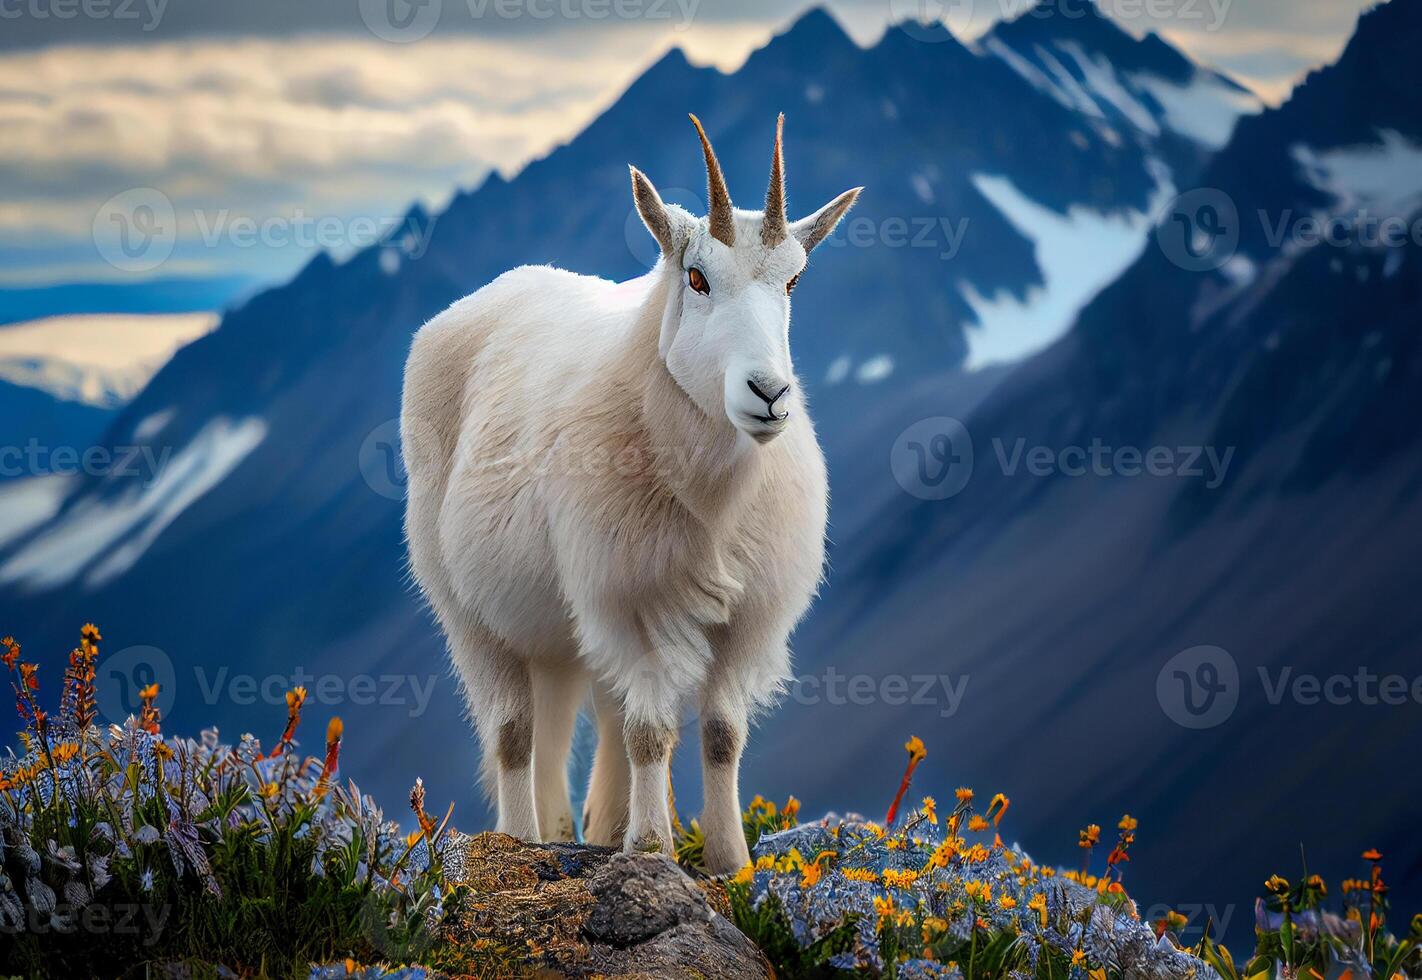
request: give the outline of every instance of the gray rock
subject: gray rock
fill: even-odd
[[[492,973],[510,966],[538,977],[611,977],[645,980],[767,980],[774,974],[762,953],[732,923],[712,909],[705,892],[668,859],[660,855],[614,853],[606,849],[566,844],[526,844],[498,833],[456,838],[445,856],[446,872],[471,889],[460,920],[449,928],[446,941],[467,948],[478,942],[510,958],[489,966]]]
[[[589,890],[597,901],[583,929],[594,939],[624,947],[647,941],[679,925],[709,923],[714,915],[702,894],[669,858],[653,854],[617,854],[599,869],[589,882]]]

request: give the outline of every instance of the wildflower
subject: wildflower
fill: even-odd
[[[931,796],[925,796],[922,802],[921,811],[925,818],[936,825],[938,818],[936,808],[936,800]]]
[[[307,696],[307,690],[302,686],[297,686],[286,692],[286,701],[288,712],[287,722],[284,729],[268,757],[273,758],[289,749],[291,743],[300,720],[300,714]]]
[[[1290,890],[1290,885],[1288,881],[1279,875],[1275,874],[1268,879],[1265,884],[1266,889],[1272,893],[1280,896],[1287,895]]]
[[[999,896],[998,904],[1002,909],[1010,911],[1016,907],[1017,903],[1014,898],[1004,893]]]
[[[909,756],[909,758],[902,780],[886,815],[885,824],[891,826],[894,822],[900,804],[909,786],[913,772],[926,757],[926,750],[923,742],[919,737],[913,736],[903,745]]]
[[[409,799],[411,808],[416,816],[423,833],[428,837],[435,830],[435,822],[424,810],[425,790],[422,778],[417,777]]]
[[[68,762],[74,758],[79,754],[79,744],[76,742],[65,742],[53,748],[51,754],[55,762],[63,764]]]
[[[884,887],[889,888],[907,889],[912,888],[918,877],[917,873],[910,871],[902,871],[895,869],[889,868],[882,871]]]
[[[949,839],[940,843],[932,853],[924,870],[936,868],[946,868],[956,852],[953,839]]]
[[[795,825],[795,818],[800,810],[801,805],[799,800],[793,796],[790,796],[783,808],[782,813],[785,823],[786,828],[789,829]]]
[[[822,872],[821,866],[817,863],[811,863],[801,868],[801,885],[805,888],[811,888],[818,884],[820,880]]]
[[[1086,955],[1084,951],[1080,949],[1075,949],[1072,954],[1071,965],[1074,967],[1080,967],[1084,965],[1086,961]]]
[[[873,900],[873,906],[876,914],[881,921],[889,918],[893,916],[895,911],[895,905],[892,897],[880,897],[876,896]]]
[[[955,793],[957,801],[960,806],[971,803],[974,797],[974,792],[971,788],[959,787]]]
[[[1099,825],[1092,824],[1079,832],[1079,846],[1084,849],[1089,849],[1095,847],[1099,842],[1101,831]]]
[[[1028,904],[1028,908],[1037,912],[1041,928],[1046,928],[1047,922],[1047,912],[1046,897],[1044,893],[1038,892],[1029,899]]]
[[[1010,800],[1003,794],[999,792],[991,799],[987,812],[987,816],[991,819],[994,826],[999,825],[1010,804]]]
[[[154,876],[152,868],[146,868],[142,873],[140,877],[140,884],[143,891],[148,892],[152,891],[154,882]]]
[[[21,651],[21,645],[14,640],[13,636],[8,635],[0,639],[0,646],[4,646],[4,653],[0,655],[0,662],[3,662],[7,669],[13,670]]]
[[[1372,862],[1377,863],[1381,861],[1383,856],[1377,849],[1370,849],[1362,853],[1362,859]]]
[[[1132,833],[1137,829],[1138,821],[1127,813],[1122,818],[1118,824],[1118,829],[1127,833]]]
[[[970,819],[968,825],[968,829],[973,832],[982,832],[987,830],[990,826],[989,822],[983,817],[975,814]]]
[[[755,864],[748,863],[740,869],[732,879],[733,883],[741,885],[748,885],[754,880]]]
[[[266,799],[272,799],[278,794],[280,787],[276,782],[268,782],[261,785],[260,790],[260,795]]]
[[[970,880],[964,886],[965,890],[969,897],[976,901],[987,902],[991,900],[991,884],[977,880]]]
[[[150,734],[157,735],[159,731],[160,713],[154,704],[161,687],[155,683],[143,687],[139,693],[141,704],[139,722],[140,729]]]
[[[327,791],[331,775],[335,772],[338,766],[340,744],[343,732],[343,723],[338,716],[332,718],[328,725],[326,739],[326,752],[321,773],[316,786],[315,791],[318,797],[323,797]]]
[[[854,869],[845,869],[841,872],[846,880],[864,882],[874,882],[878,881],[879,877],[878,873],[871,869],[856,868]]]

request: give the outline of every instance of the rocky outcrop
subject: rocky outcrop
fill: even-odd
[[[460,839],[443,848],[448,878],[470,889],[457,921],[448,927],[448,940],[466,952],[509,966],[522,963],[533,976],[656,978],[660,980],[751,980],[772,977],[769,965],[756,946],[714,908],[725,900],[713,882],[695,883],[674,863],[661,855],[620,853],[609,849],[569,844],[526,844],[506,835],[487,833]]]

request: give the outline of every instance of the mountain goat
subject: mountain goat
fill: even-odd
[[[576,716],[591,688],[598,740],[583,817],[587,841],[671,853],[667,770],[684,705],[699,697],[703,754],[705,858],[712,872],[730,872],[747,863],[736,777],[750,715],[780,690],[788,671],[788,634],[807,608],[821,577],[827,504],[826,468],[792,370],[788,341],[790,295],[812,249],[827,237],[861,190],[847,191],[801,221],[787,221],[780,118],[764,213],[734,209],[711,143],[694,115],[708,171],[709,215],[703,219],[663,202],[647,177],[630,167],[633,201],[662,256],[650,274],[620,284],[546,267],[518,267],[443,311],[418,330],[406,365],[401,425],[408,476],[406,530],[413,572],[443,627],[483,750],[485,784],[496,797],[498,830],[528,840],[571,840],[574,832],[566,768]]]

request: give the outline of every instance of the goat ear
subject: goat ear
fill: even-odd
[[[815,212],[793,223],[790,227],[791,232],[801,243],[807,253],[811,251],[832,233],[837,224],[855,202],[864,187],[856,187],[841,194]]]
[[[629,166],[631,176],[634,202],[641,220],[659,244],[663,255],[669,257],[675,254],[684,242],[684,231],[676,213],[664,203],[650,180],[637,168]]]

